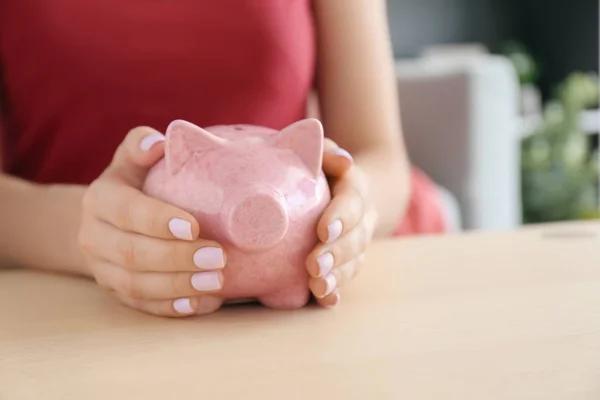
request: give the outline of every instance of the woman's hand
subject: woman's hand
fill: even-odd
[[[321,306],[336,306],[340,300],[338,288],[356,276],[364,259],[364,253],[372,238],[377,221],[377,213],[369,198],[366,182],[362,171],[353,161],[349,153],[339,147],[332,141],[326,140],[323,161],[323,169],[330,181],[332,200],[324,212],[318,224],[317,231],[320,242],[307,258],[307,268],[311,277],[309,285],[312,292]]]
[[[214,311],[220,305],[220,301],[209,294],[219,291],[223,284],[222,270],[226,259],[222,248],[218,243],[199,239],[199,224],[191,214],[147,196],[140,192],[147,172],[164,155],[164,136],[153,129],[142,127],[131,131],[117,150],[111,164],[101,176],[91,184],[84,197],[82,220],[79,235],[79,244],[87,260],[90,271],[100,285],[106,288],[126,305],[151,314],[174,317]]]

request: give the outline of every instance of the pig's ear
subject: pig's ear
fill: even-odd
[[[319,120],[313,118],[309,118],[294,123],[285,128],[271,139],[274,146],[283,149],[288,149],[293,151],[297,154],[307,167],[313,177],[317,177],[322,168],[324,137],[323,127]]]
[[[177,174],[188,161],[195,153],[204,152],[219,147],[223,145],[223,139],[219,138],[205,130],[191,123],[181,120],[176,120],[171,122],[166,131],[165,152],[166,163],[168,170],[173,174]]]

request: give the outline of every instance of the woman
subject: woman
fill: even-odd
[[[322,306],[335,306],[340,300],[338,288],[355,276],[370,238],[390,235],[415,224],[405,212],[411,198],[418,199],[422,191],[410,197],[411,175],[402,139],[392,55],[384,0],[247,0],[146,2],[142,7],[124,6],[122,0],[48,2],[44,0],[0,0],[0,57],[4,98],[3,162],[5,174],[0,175],[0,263],[91,276],[126,305],[151,314],[178,317],[211,311],[211,297],[224,283],[219,270],[227,265],[220,244],[201,239],[199,225],[189,213],[145,196],[139,190],[146,172],[164,154],[162,131],[172,119],[183,118],[199,125],[250,123],[279,129],[305,117],[308,94],[316,87],[320,114],[328,140],[324,156],[324,171],[331,177],[333,198],[318,225],[319,244],[307,259],[311,291]],[[426,178],[418,178],[417,183],[427,185]]]

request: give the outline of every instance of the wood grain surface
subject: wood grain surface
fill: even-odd
[[[341,306],[329,311],[312,306],[295,312],[277,312],[254,306],[232,306],[209,316],[180,320],[155,318],[120,306],[91,282],[81,279],[24,271],[0,272],[0,400],[47,399],[399,399],[490,400],[495,399],[600,400],[600,223],[539,226],[516,232],[476,233],[446,237],[380,241],[371,247],[363,273],[342,292]]]

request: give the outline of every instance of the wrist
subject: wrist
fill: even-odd
[[[87,268],[87,264],[78,244],[78,235],[81,222],[82,200],[87,186],[75,185],[62,185],[58,184],[39,187],[39,196],[40,208],[45,209],[45,217],[41,240],[48,244],[46,253],[51,257],[40,267],[47,269],[80,275],[90,276],[91,272]]]
[[[41,185],[10,177],[4,177],[1,183],[2,205],[2,219],[7,222],[0,227],[0,239],[3,243],[2,256],[2,266],[12,266],[84,275],[88,275],[82,253],[78,250],[77,237],[80,223],[81,205],[85,187],[72,185]]]
[[[410,197],[410,177],[408,165],[398,157],[393,155],[386,156],[371,154],[355,157],[356,164],[361,170],[361,187],[368,196],[368,202],[373,209],[372,215],[374,228],[374,237],[389,237],[396,229],[406,211]]]

